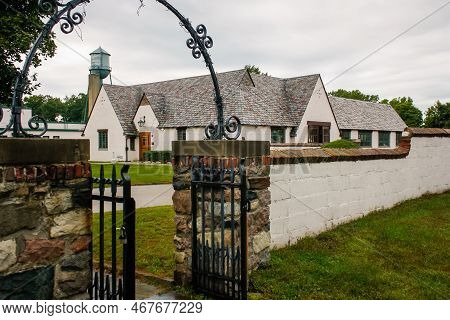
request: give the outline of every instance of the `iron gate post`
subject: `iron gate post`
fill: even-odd
[[[123,247],[123,264],[124,300],[135,300],[135,283],[136,279],[135,272],[136,243],[135,238],[135,219],[136,205],[135,201],[131,196],[131,179],[128,172],[129,166],[125,165],[122,169],[123,187],[123,196],[124,200],[123,211],[123,225],[125,229],[126,242]]]
[[[245,300],[247,299],[248,283],[248,241],[247,236],[248,232],[247,227],[247,212],[249,208],[249,203],[247,199],[247,180],[246,167],[245,165],[246,159],[244,158],[240,160],[239,169],[240,174],[241,178],[241,199],[240,203],[241,215],[240,214],[241,231],[242,233],[240,238],[241,242],[241,295],[241,299]]]

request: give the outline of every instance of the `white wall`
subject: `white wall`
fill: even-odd
[[[450,189],[450,138],[440,137],[430,137],[426,138],[412,137],[410,154],[404,159],[358,161],[354,162],[341,162],[319,163],[288,165],[276,165],[271,167],[271,184],[270,188],[272,201],[270,211],[272,247],[280,247],[295,243],[298,239],[308,235],[315,234],[373,211],[390,207],[402,201],[420,196],[426,193],[442,192]]]
[[[104,89],[102,88],[97,99],[95,106],[92,112],[87,126],[85,132],[85,138],[89,139],[90,141],[91,161],[103,161],[108,162],[115,158],[121,158],[125,161],[125,138],[122,128],[114,110]],[[98,150],[98,131],[103,129],[108,129],[108,150]]]
[[[288,131],[286,137],[287,137],[286,142],[291,143],[308,143],[308,128],[307,121],[329,122],[331,123],[330,134],[330,141],[339,140],[340,134],[337,124],[327,97],[327,95],[323,85],[321,81],[319,80],[313,93],[301,122],[296,138],[289,138],[290,128]]]

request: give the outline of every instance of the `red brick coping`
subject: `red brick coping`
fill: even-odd
[[[76,164],[60,165],[45,165],[13,166],[15,167],[8,166],[0,167],[0,183],[5,182],[36,182],[64,180],[70,180],[82,178],[87,178],[91,177],[91,168],[89,163],[83,163],[81,162]]]

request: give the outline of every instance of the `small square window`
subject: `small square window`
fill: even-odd
[[[347,140],[351,140],[351,130],[341,130],[341,139]]]
[[[399,146],[402,136],[402,132],[396,132],[396,146]]]
[[[286,131],[284,127],[272,127],[271,130],[271,143],[285,143],[285,131]]]
[[[390,147],[390,132],[386,131],[380,131],[378,132],[379,138],[379,147]]]
[[[361,147],[372,147],[372,131],[359,131],[358,133],[359,139],[361,142]]]
[[[108,150],[108,130],[99,130],[98,133],[98,149],[101,150]]]
[[[135,140],[136,142],[136,138],[132,137],[130,139],[130,149],[131,151],[135,151],[136,150],[136,146],[134,145],[136,145]]]
[[[187,128],[177,128],[177,140],[180,141],[186,141],[187,132]]]

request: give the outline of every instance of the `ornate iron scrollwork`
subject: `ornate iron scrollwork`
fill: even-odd
[[[201,24],[197,26],[196,30],[199,41],[203,44],[205,48],[209,49],[213,47],[213,41],[211,37],[207,35],[207,28],[202,24]],[[202,55],[200,47],[198,43],[196,42],[194,38],[189,38],[186,43],[189,49],[192,49],[192,54],[195,59],[199,59]]]
[[[37,134],[30,134],[22,127],[22,117],[23,97],[27,82],[29,70],[36,55],[38,49],[42,44],[46,37],[48,37],[55,25],[61,22],[61,31],[66,34],[71,33],[75,27],[83,22],[84,18],[83,14],[72,10],[82,4],[87,4],[91,0],[72,0],[64,3],[59,0],[39,0],[38,4],[41,12],[50,16],[44,27],[36,40],[26,58],[23,66],[15,81],[11,111],[11,116],[9,124],[2,130],[0,130],[0,136],[11,130],[13,137],[39,137],[44,135],[48,129],[48,125],[45,119],[39,116],[33,116],[28,122],[28,131],[40,132]],[[0,113],[0,122],[3,117],[2,110]]]
[[[191,37],[186,42],[188,48],[192,50],[192,54],[195,59],[200,59],[202,55],[210,72],[214,87],[215,93],[215,101],[217,112],[217,124],[211,123],[205,129],[205,135],[208,140],[219,140],[224,138],[230,140],[237,140],[241,133],[241,121],[235,116],[231,116],[225,123],[223,112],[223,102],[218,81],[208,49],[212,48],[214,44],[213,39],[208,35],[206,26],[202,24],[199,25],[194,29],[190,21],[186,18],[168,2],[164,0],[155,0],[169,9],[180,21],[180,25],[190,33]]]

